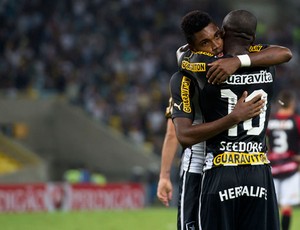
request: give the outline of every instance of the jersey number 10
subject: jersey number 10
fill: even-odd
[[[243,126],[244,130],[247,130],[247,135],[258,135],[262,132],[265,125],[266,117],[267,94],[264,90],[260,89],[261,90],[257,90],[253,91],[250,95],[249,94],[245,101],[249,101],[257,95],[261,94],[261,98],[265,100],[265,104],[259,116],[259,126],[257,127],[253,127],[252,122],[253,118],[243,121]],[[229,89],[222,89],[221,92],[221,97],[224,98],[228,98],[228,114],[232,112],[238,100],[238,98],[236,94]],[[237,136],[238,134],[238,126],[236,125],[234,126],[228,130],[228,136]]]

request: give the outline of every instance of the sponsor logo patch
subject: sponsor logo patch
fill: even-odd
[[[226,81],[227,84],[239,85],[250,84],[269,83],[273,82],[273,77],[271,73],[264,70],[263,70],[258,73],[240,75],[236,74],[230,76]]]
[[[197,63],[193,63],[183,60],[181,66],[181,68],[192,72],[205,72],[206,70],[206,63],[202,62]]]
[[[219,191],[219,195],[221,202],[228,200],[233,199],[244,196],[251,197],[261,198],[267,200],[267,189],[263,187],[257,186],[240,186],[231,188],[221,191]]]
[[[187,113],[191,113],[192,111],[190,103],[190,94],[189,90],[191,81],[192,80],[186,77],[184,75],[181,84],[181,95],[183,106],[183,111]]]
[[[174,107],[176,107],[180,112],[181,108],[182,102],[178,105],[177,103],[174,103]]]
[[[257,165],[266,164],[270,163],[266,156],[266,154],[261,152],[259,153],[249,153],[231,152],[225,152],[214,157],[213,162],[215,166],[222,166],[220,165],[228,166],[247,165]]]
[[[250,46],[249,51],[250,52],[257,52],[262,51],[260,50],[264,47],[261,45],[253,45],[255,46]]]

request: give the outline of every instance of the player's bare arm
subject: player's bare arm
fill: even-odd
[[[247,120],[260,114],[261,110],[264,106],[265,101],[261,99],[261,95],[258,95],[251,100],[245,103],[245,100],[247,96],[247,92],[244,92],[242,96],[238,101],[233,111],[229,114],[215,121],[196,125],[192,125],[192,121],[190,119],[181,117],[176,117],[173,121],[175,125],[177,137],[182,146],[190,146],[197,143],[204,141],[230,128],[234,125],[242,121]]]
[[[168,119],[167,124],[167,129],[162,149],[162,158],[159,182],[158,181],[157,195],[158,199],[166,206],[168,207],[169,206],[169,202],[172,198],[173,193],[173,189],[170,177],[172,163],[175,156],[176,151],[178,147],[179,143],[177,139],[174,125],[172,121],[172,119]]]
[[[250,53],[248,54],[251,60],[251,66],[258,66],[267,67],[269,66],[282,64],[287,62],[291,60],[292,56],[292,53],[290,49],[286,47],[274,45],[270,45],[268,48],[264,49],[259,52],[254,53]]]
[[[248,54],[250,61],[250,66],[260,66],[264,67],[269,66],[281,64],[287,62],[292,58],[292,54],[291,50],[285,47],[281,46],[272,45],[267,48],[263,49],[259,52],[253,52]],[[216,61],[209,64],[210,68],[207,73],[208,82],[214,84],[218,84],[224,81],[239,68],[241,67],[241,63],[240,59],[236,57],[228,58],[219,59]]]

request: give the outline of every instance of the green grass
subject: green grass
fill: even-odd
[[[293,210],[292,225],[290,230],[299,230],[300,228],[300,207],[298,207]]]
[[[176,210],[168,208],[150,208],[152,209],[136,210],[130,210],[124,211],[120,210],[110,211],[92,211],[64,212],[42,213],[30,213],[8,214],[0,214],[0,229],[7,230],[141,230],[139,229],[148,230],[176,230]]]
[[[148,230],[176,230],[176,210],[172,208],[150,208],[142,210],[112,211],[98,211],[90,212],[92,211],[65,212],[43,213],[30,213],[8,214],[0,214],[0,228],[4,230],[141,230],[139,229]],[[291,230],[300,230],[300,207],[294,210]]]

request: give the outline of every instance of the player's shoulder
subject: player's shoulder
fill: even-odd
[[[191,80],[193,79],[193,76],[188,73],[184,72],[179,70],[179,71],[176,72],[171,76],[171,80],[169,81],[180,81],[184,78],[187,78]]]
[[[196,83],[196,81],[195,77],[188,73],[183,71],[176,71],[172,76],[170,80],[170,84],[171,88],[175,87],[176,88],[183,85],[188,86],[190,88],[195,87]]]
[[[174,75],[171,76],[171,80],[174,79],[181,79],[183,77],[183,73],[180,71],[178,71],[172,74]]]
[[[201,52],[203,51],[198,52],[194,52],[190,50],[188,51],[186,51],[179,63],[179,68],[180,70],[194,73],[202,72],[206,72],[208,69],[207,64],[217,59],[216,58],[214,55],[213,55],[207,52]]]

